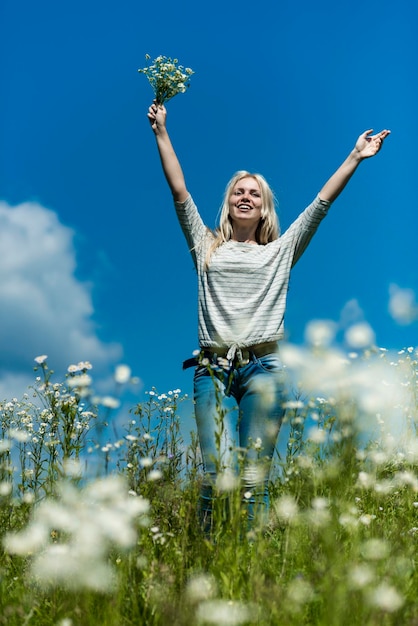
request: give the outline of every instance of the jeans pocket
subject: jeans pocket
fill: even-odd
[[[277,372],[278,373],[283,372],[283,365],[279,357],[276,353],[273,353],[257,358],[257,363],[261,370],[267,373],[273,373]]]
[[[213,380],[217,380],[223,383],[225,376],[225,372],[220,368],[215,368],[210,365],[199,365],[195,368],[194,377],[194,381],[201,380],[204,378],[208,378]]]

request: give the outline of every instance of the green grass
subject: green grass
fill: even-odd
[[[87,374],[88,366],[71,373],[64,382],[56,383],[45,361],[40,363],[33,397],[1,403],[0,462],[0,625],[72,626],[113,625],[187,626],[205,624],[360,626],[418,626],[417,542],[418,538],[417,351],[410,349],[392,357],[378,354],[378,376],[372,355],[362,355],[361,365],[346,364],[333,383],[327,373],[327,392],[303,398],[298,390],[287,411],[288,442],[285,452],[277,457],[268,519],[260,518],[249,528],[239,487],[218,493],[211,536],[202,534],[198,518],[198,495],[202,474],[196,436],[186,448],[180,426],[181,391],[159,395],[155,390],[127,416],[123,438],[102,443],[110,404],[94,406],[89,381],[73,379]],[[386,373],[396,371],[389,396],[381,390],[383,361]],[[320,363],[325,373],[330,355],[314,353],[314,371]],[[307,390],[306,370],[301,385]],[[383,384],[387,390],[389,380],[385,373]]]

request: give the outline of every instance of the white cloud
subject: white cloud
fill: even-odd
[[[48,354],[48,362],[53,369],[64,372],[70,363],[87,360],[99,368],[120,358],[122,352],[120,344],[108,344],[99,339],[93,318],[94,310],[91,293],[91,286],[78,280],[76,276],[76,255],[74,245],[74,231],[60,222],[56,213],[36,203],[25,203],[12,207],[5,202],[0,203],[0,398],[18,395],[17,391],[27,379],[32,383],[31,370],[34,364],[33,359],[40,354]]]

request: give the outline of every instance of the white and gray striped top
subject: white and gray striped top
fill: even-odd
[[[204,268],[207,250],[213,240],[210,230],[205,226],[191,196],[182,203],[174,202],[180,224],[187,241],[198,275],[198,336],[200,348],[227,348],[234,346],[243,348],[267,342],[275,342],[284,337],[284,316],[291,269],[303,253],[329,208],[330,202],[316,198],[278,239],[265,245],[259,245],[230,241],[221,245],[213,254],[207,272]]]

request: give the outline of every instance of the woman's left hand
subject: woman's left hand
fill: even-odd
[[[390,134],[390,131],[385,129],[374,135],[371,135],[374,129],[369,129],[360,135],[356,143],[355,148],[360,158],[368,158],[373,156],[378,153],[381,148],[383,144],[384,139]]]

